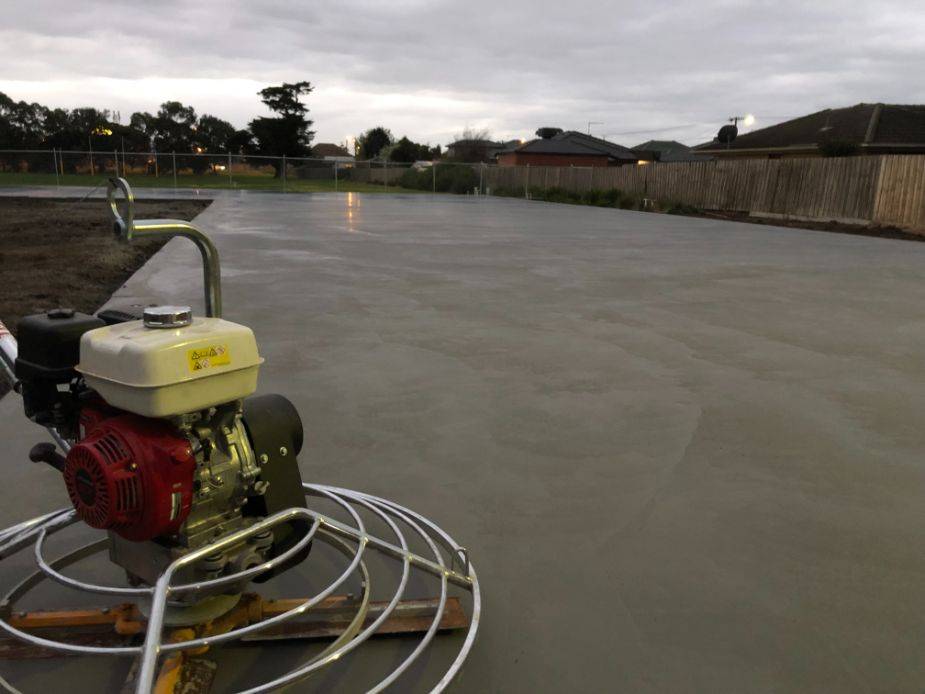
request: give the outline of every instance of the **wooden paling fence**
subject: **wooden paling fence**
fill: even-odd
[[[663,203],[676,202],[712,210],[735,211],[764,215],[894,226],[925,232],[925,155],[879,155],[832,158],[750,159],[632,165],[617,167],[493,167],[485,171],[487,188],[524,191],[557,187],[574,192],[615,188]]]

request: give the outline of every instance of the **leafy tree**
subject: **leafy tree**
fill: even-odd
[[[462,132],[456,136],[456,140],[452,145],[452,160],[464,162],[473,162],[488,161],[488,154],[492,144],[490,132],[486,129],[474,129],[467,126]]]
[[[229,152],[233,154],[246,154],[252,152],[254,148],[253,135],[249,130],[244,129],[242,130],[236,130],[228,140],[226,144]]]
[[[357,139],[356,145],[357,149],[357,156],[361,159],[374,159],[379,156],[383,149],[387,147],[393,143],[394,139],[390,131],[382,126],[377,126],[367,131]]]
[[[44,138],[44,116],[47,109],[39,104],[22,101],[16,102],[4,94],[0,92],[0,148],[35,148],[40,146]]]
[[[199,119],[194,139],[196,146],[206,152],[213,153],[224,153],[229,151],[228,144],[237,132],[231,123],[217,117],[209,115],[202,115]]]
[[[137,133],[143,136],[148,141],[144,151],[150,151],[154,143],[154,139],[157,133],[157,128],[156,117],[148,112],[136,112],[130,115],[129,127]]]
[[[388,155],[389,160],[397,162],[410,163],[421,160],[431,160],[435,158],[439,158],[439,148],[432,149],[429,145],[412,142],[408,137],[404,136],[390,148]]]
[[[81,143],[78,138],[78,134],[72,124],[71,114],[67,110],[58,108],[46,111],[43,126],[45,135],[42,147],[72,150],[80,147]]]
[[[307,118],[308,109],[298,97],[312,93],[313,88],[309,82],[302,81],[267,87],[259,92],[262,101],[270,110],[279,115],[275,117],[258,117],[250,122],[249,128],[256,143],[256,151],[261,154],[273,156],[306,156],[309,152],[309,147],[315,132],[308,129],[314,122]],[[277,177],[282,174],[282,162],[274,161]]]
[[[111,151],[115,149],[111,135],[112,131],[108,110],[99,110],[91,107],[76,108],[70,112],[69,119],[70,124],[68,138],[74,143],[70,148],[77,149],[86,149],[89,143],[94,151]]]
[[[163,103],[154,119],[154,145],[157,150],[167,152],[191,152],[193,148],[193,142],[197,121],[194,108],[175,101],[169,101]]]

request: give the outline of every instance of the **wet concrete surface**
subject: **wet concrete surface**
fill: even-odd
[[[471,550],[484,590],[484,622],[457,692],[595,691],[665,692],[922,691],[925,661],[921,656],[925,601],[924,427],[925,249],[921,244],[652,214],[500,199],[322,194],[289,196],[267,194],[220,198],[199,219],[223,254],[226,318],[254,327],[264,356],[260,391],[285,393],[299,406],[308,433],[301,461],[305,479],[369,491],[396,500],[434,519]],[[0,401],[0,429],[8,455],[1,518],[8,522],[66,503],[54,473],[24,462],[35,433],[18,418],[18,401]],[[202,304],[198,257],[187,241],[175,240],[147,264],[111,302],[116,305],[162,301]]]
[[[105,198],[107,193],[107,185],[105,179],[101,179],[101,183],[96,186],[0,186],[0,197],[18,197],[22,196],[42,198]],[[146,187],[137,187],[133,189],[136,199],[188,199],[192,198],[211,199],[222,197],[239,197],[259,194],[259,191],[198,188]]]

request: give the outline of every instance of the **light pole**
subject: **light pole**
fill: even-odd
[[[98,126],[88,134],[89,158],[90,160],[91,176],[95,175],[93,162],[92,137],[94,135],[103,135],[110,136],[113,134],[111,129],[102,126]]]
[[[587,123],[587,133],[590,137],[591,133],[591,126],[593,125],[604,124],[603,122],[589,121]]]

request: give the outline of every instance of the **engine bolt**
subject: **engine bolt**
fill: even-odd
[[[286,456],[288,453],[288,451],[286,447],[280,447],[279,451],[281,456]]]
[[[266,465],[264,464],[268,463],[269,459],[268,455],[264,453],[260,455],[259,460],[259,461],[261,465]]]

